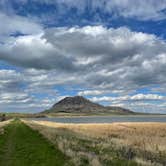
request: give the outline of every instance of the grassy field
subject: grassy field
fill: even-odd
[[[166,166],[166,123],[124,123],[102,124],[64,124],[51,122],[37,121],[26,121],[27,124],[33,128],[39,131],[52,142],[64,153],[72,158],[73,162],[77,165],[89,165],[96,166],[105,165],[126,166],[130,165],[161,166]]]
[[[70,158],[65,155],[58,149],[46,139],[38,132],[33,130],[19,120],[16,120],[11,122],[4,127],[4,131],[0,135],[0,166],[54,166],[71,165]],[[0,126],[2,126],[2,122],[1,121]]]
[[[22,122],[19,120],[11,121],[0,122],[0,166],[59,166],[64,165],[68,166],[72,165],[81,166],[140,166],[142,165],[147,166],[166,166],[166,123],[123,123],[101,124],[66,124],[42,121],[22,120]]]

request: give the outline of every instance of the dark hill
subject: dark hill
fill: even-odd
[[[69,113],[102,113],[124,113],[122,114],[129,113],[133,113],[133,112],[127,109],[119,107],[105,107],[99,104],[91,102],[91,101],[81,96],[76,96],[74,97],[67,97],[63,99],[55,104],[54,104],[52,108],[46,111],[43,112],[46,113],[56,113],[60,112]]]

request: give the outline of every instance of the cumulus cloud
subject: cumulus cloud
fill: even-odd
[[[49,69],[54,68],[64,70],[62,69],[69,70],[74,70],[75,68],[73,64],[72,58],[67,57],[60,52],[60,50],[56,49],[57,48],[51,45],[53,44],[47,43],[46,39],[41,39],[41,35],[37,35],[33,36],[23,36],[19,37],[11,44],[1,45],[0,48],[0,56],[2,60],[5,60],[10,62],[11,63],[22,66],[32,68],[45,69]]]
[[[24,93],[20,93],[22,92],[18,93],[15,92],[11,93],[12,92],[9,93],[10,92],[6,93],[0,94],[0,102],[3,103],[7,103],[5,104],[9,103],[13,103],[12,102],[16,103],[20,102],[18,103],[26,103],[32,100],[30,98],[28,95],[29,94]]]
[[[88,81],[89,84],[108,86],[112,87],[115,81],[117,86],[125,83],[129,84],[138,85],[156,84],[161,82],[165,82],[164,78],[165,72],[165,63],[164,63],[166,55],[166,43],[160,39],[153,35],[142,33],[133,32],[127,28],[109,29],[105,28],[101,26],[96,26],[94,27],[89,26],[81,28],[58,28],[48,29],[45,33],[43,37],[44,38],[58,49],[63,50],[64,54],[69,57],[73,57],[74,61],[74,64],[80,68],[82,73],[87,73],[89,74],[83,75],[83,79]],[[91,58],[91,60],[87,60]]]
[[[135,90],[147,87],[149,88],[158,85],[162,89],[162,93],[165,93],[166,74],[166,45],[165,41],[153,35],[140,32],[134,32],[125,27],[117,28],[117,29],[100,26],[88,26],[84,27],[77,27],[69,28],[65,27],[61,28],[49,28],[37,35],[18,36],[8,40],[4,44],[0,44],[0,59],[8,63],[23,67],[21,71],[9,70],[0,70],[0,75],[2,79],[0,81],[0,90],[8,92],[21,90],[20,87],[24,86],[24,93],[26,93],[34,100],[32,93],[45,95],[49,93],[51,97],[60,95],[55,86],[63,85],[64,87],[75,86],[82,88],[83,90],[77,93],[81,95],[89,96],[110,94],[115,93],[120,97],[108,97],[107,95],[100,98],[92,98],[93,101],[97,102],[101,102],[105,101],[110,102],[114,102],[114,104],[123,104],[117,101],[133,101],[154,100],[163,102],[166,98],[150,93],[147,95],[143,94],[129,95],[135,92]]]
[[[10,69],[1,69],[0,72],[0,79],[1,77],[0,84],[0,112],[6,111],[13,112],[17,112],[15,111],[22,112],[34,112],[41,111],[50,107],[57,101],[57,91],[53,89],[53,81],[51,85],[50,84],[46,84],[44,83],[49,81],[45,80],[44,73],[46,76],[46,72],[44,71],[37,70],[31,69],[18,71]],[[39,94],[44,96],[42,98],[38,98]],[[54,83],[56,82],[55,80]]]
[[[22,81],[21,78],[22,80],[20,73],[13,70],[1,69],[0,72],[0,93],[3,94],[5,92],[17,92]]]
[[[42,111],[51,107],[56,100],[54,99],[45,98],[39,99],[32,96],[24,92],[13,93],[9,92],[11,93],[4,93],[0,95],[0,112],[20,112],[33,113]]]
[[[149,109],[165,111],[166,75],[166,42],[162,39],[154,35],[140,32],[135,32],[126,27],[114,28],[107,28],[103,26],[85,26],[83,27],[75,26],[71,28],[67,27],[57,27],[44,29],[43,26],[49,25],[49,21],[55,25],[65,25],[72,22],[70,25],[76,25],[78,20],[81,25],[94,24],[113,21],[119,18],[131,18],[135,20],[148,21],[146,20],[157,21],[165,20],[166,16],[166,0],[153,0],[145,1],[139,0],[135,1],[129,0],[91,0],[87,1],[73,0],[36,0],[14,0],[12,1],[0,0],[0,19],[3,23],[0,27],[0,63],[3,61],[0,71],[0,109],[5,109],[5,107],[23,110],[44,109],[49,107],[56,101],[69,94],[74,94],[83,95],[87,97],[92,97],[91,99],[96,102],[106,102],[110,104],[128,106],[132,109],[138,110],[145,107]],[[38,10],[39,3],[41,8],[46,5],[50,10],[43,14],[43,12]],[[26,9],[30,3],[33,7],[32,12]],[[147,94],[137,92],[138,89],[145,89]],[[60,86],[64,86],[61,94]],[[89,15],[85,19],[85,13]]]
[[[10,63],[28,68],[33,68],[47,70],[51,69],[64,74],[69,72],[75,78],[79,79],[81,75],[83,80],[92,86],[114,90],[123,90],[125,85],[127,90],[136,88],[138,86],[144,86],[158,84],[164,84],[165,81],[166,65],[165,61],[166,57],[166,42],[158,38],[154,35],[138,32],[134,32],[129,29],[124,27],[116,29],[111,28],[109,29],[102,26],[87,26],[81,28],[77,27],[69,28],[49,28],[42,33],[44,34],[27,36],[17,37],[15,41],[0,46],[0,57],[1,59]]]
[[[94,102],[103,102],[108,104],[106,105],[114,106],[118,106],[128,108],[137,112],[146,112],[157,113],[155,112],[161,113],[165,113],[165,104],[166,98],[164,95],[150,94],[145,94],[137,93],[139,94],[131,95],[127,95],[123,96],[123,95],[115,97],[107,96],[96,97],[88,98]]]
[[[8,15],[0,11],[0,18],[1,22],[3,19],[3,22],[0,27],[0,42],[4,43],[10,39],[11,41],[12,39],[11,35],[23,34],[28,35],[32,34],[36,34],[41,33],[43,28],[38,24],[35,22],[31,20],[26,17],[24,17],[16,15]]]

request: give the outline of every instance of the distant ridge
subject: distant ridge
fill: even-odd
[[[102,105],[95,103],[94,103],[87,99],[81,96],[76,96],[72,97],[66,97],[55,104],[50,109],[43,112],[44,113],[78,113],[112,113],[125,114],[134,113],[131,110],[120,107],[114,107],[110,106],[106,107]]]
[[[135,113],[129,109],[127,109],[122,107],[110,106],[105,107],[107,108],[107,109],[112,111],[112,113],[130,113],[128,114],[132,113],[130,114]]]

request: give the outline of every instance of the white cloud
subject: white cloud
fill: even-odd
[[[23,67],[18,70],[0,70],[0,89],[1,93],[13,93],[17,92],[21,94],[21,87],[23,87],[23,92],[26,93],[33,102],[27,106],[31,107],[37,105],[42,102],[33,98],[38,98],[32,95],[42,94],[42,96],[47,96],[57,99],[57,97],[62,95],[56,90],[55,86],[60,85],[68,89],[72,88],[73,85],[83,89],[77,94],[82,95],[101,95],[101,98],[96,97],[91,100],[98,102],[106,101],[109,102],[114,102],[114,104],[123,104],[117,102],[124,101],[129,101],[156,100],[163,103],[165,98],[161,95],[153,94],[150,91],[149,94],[138,94],[131,96],[138,88],[153,87],[157,85],[162,89],[162,93],[165,94],[166,72],[166,45],[165,41],[153,35],[139,32],[134,32],[127,28],[123,27],[115,29],[98,26],[85,26],[87,27],[59,28],[50,28],[37,35],[21,36],[10,39],[3,44],[0,45],[0,59],[8,63]],[[116,93],[119,97],[112,97],[104,96],[102,95]],[[28,103],[29,99],[21,101]],[[17,103],[19,107],[23,108],[23,104],[21,106]],[[48,106],[46,102],[44,106]]]
[[[8,36],[16,33],[29,34],[36,34],[41,33],[43,28],[38,24],[31,20],[26,17],[24,17],[16,15],[8,15],[4,13],[0,12],[0,20],[3,21],[3,22],[0,27],[0,36],[4,37],[6,35]]]
[[[166,97],[161,95],[153,94],[138,94],[130,96],[129,95],[117,97],[104,96],[100,97],[92,97],[91,100],[95,102],[108,101],[106,102],[119,101],[117,102],[121,101],[125,101],[140,100],[166,100]]]
[[[9,103],[19,103],[17,102],[22,103],[26,103],[32,100],[30,99],[32,98],[29,98],[28,94],[20,92],[16,92],[18,93],[14,92],[10,93],[8,92],[6,93],[0,94],[0,102],[4,104],[4,103],[8,104]]]
[[[106,91],[100,90],[87,90],[79,92],[78,91],[78,95],[83,96],[91,95],[95,96],[96,95],[101,95],[105,93],[106,93]]]
[[[129,99],[134,100],[157,100],[166,99],[165,97],[160,95],[154,94],[137,94],[133,96]]]
[[[137,112],[142,112],[161,113],[165,113],[166,106],[165,104],[166,98],[164,95],[150,94],[136,94],[134,95],[129,95],[117,97],[104,96],[100,97],[93,97],[89,99],[93,101],[94,102],[105,102],[109,103],[106,105],[114,106],[118,106],[130,109]]]
[[[158,38],[154,35],[138,32],[134,32],[127,28],[122,27],[117,29],[110,28],[110,29],[100,26],[87,26],[81,28],[77,27],[69,28],[51,28],[39,35],[32,35],[14,38],[15,40],[0,46],[0,59],[9,62],[18,66],[22,66],[26,68],[34,68],[46,71],[40,76],[35,76],[36,79],[46,85],[54,83],[55,84],[65,82],[66,75],[68,78],[68,82],[87,84],[90,89],[97,89],[113,91],[127,91],[135,89],[139,87],[149,86],[158,84],[162,87],[165,81],[166,65],[165,61],[166,57],[166,42]],[[57,77],[51,77],[51,75],[55,75]],[[47,79],[51,79],[48,84]],[[64,78],[60,78],[61,75]],[[36,80],[36,85],[38,85]]]

